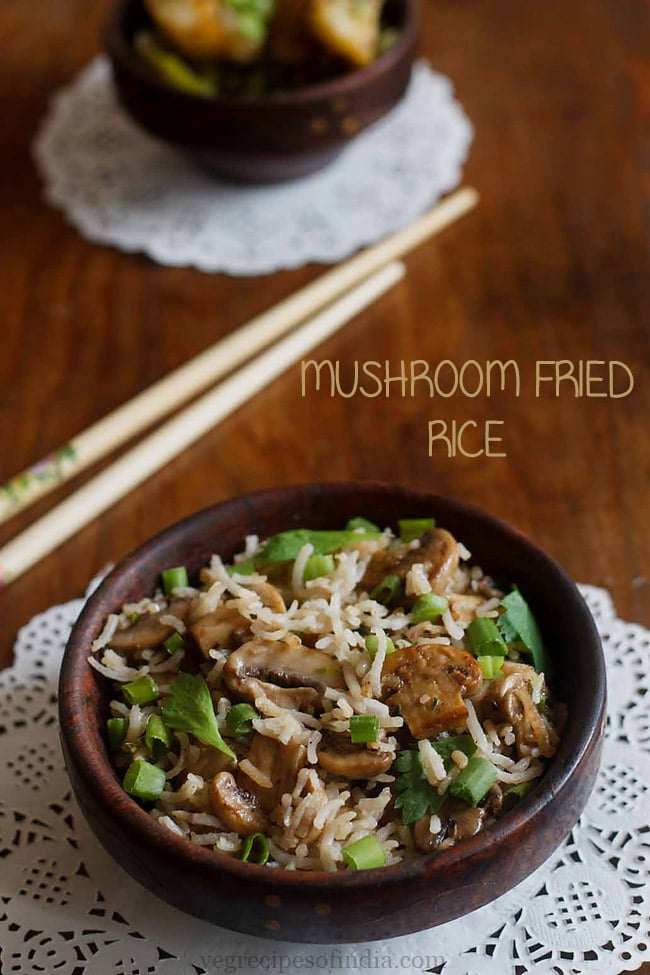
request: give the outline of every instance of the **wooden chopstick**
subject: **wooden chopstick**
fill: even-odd
[[[72,440],[0,487],[0,524],[127,442],[196,396],[306,319],[391,261],[399,258],[464,215],[476,205],[479,196],[474,189],[464,188],[454,193],[408,227],[326,273],[271,309],[263,313],[80,433]]]
[[[0,550],[0,590],[151,476],[282,373],[396,284],[405,274],[404,264],[393,261],[331,304],[306,323],[172,418],[58,505]]]

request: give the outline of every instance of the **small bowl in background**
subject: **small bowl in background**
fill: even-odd
[[[209,507],[162,532],[115,568],[89,600],[74,627],[64,657],[60,681],[60,729],[67,767],[78,802],[96,836],[127,872],[156,895],[188,913],[240,932],[290,941],[326,943],[374,940],[427,928],[470,912],[515,886],[545,860],[570,832],[590,795],[598,771],[605,712],[605,669],[600,639],[589,610],[574,584],[558,565],[526,537],[489,514],[435,494],[388,485],[331,483],[289,487],[251,494]],[[109,613],[153,593],[163,569],[183,563],[193,577],[216,551],[228,562],[249,533],[264,538],[291,527],[338,528],[358,514],[394,528],[399,518],[432,516],[471,549],[473,560],[503,584],[517,582],[536,616],[555,665],[555,693],[568,707],[568,718],[558,750],[538,786],[514,808],[486,830],[432,856],[421,855],[382,869],[354,872],[295,872],[252,865],[194,844],[168,831],[125,793],[108,756],[103,734],[112,687],[87,664],[91,648]]]
[[[331,162],[356,135],[385,115],[402,98],[410,79],[417,37],[417,0],[387,0],[385,23],[401,32],[395,44],[367,68],[352,69],[336,78],[293,90],[257,96],[222,96],[207,98],[180,92],[161,81],[133,47],[133,37],[138,31],[152,26],[142,0],[120,0],[110,18],[106,32],[106,44],[119,97],[125,109],[140,126],[186,153],[212,174],[242,182],[271,183],[309,175]]]

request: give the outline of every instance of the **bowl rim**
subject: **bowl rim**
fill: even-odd
[[[371,481],[335,481],[288,485],[246,493],[212,504],[163,529],[115,566],[90,596],[73,627],[64,652],[59,681],[59,729],[70,759],[95,799],[112,810],[112,817],[143,847],[167,858],[167,862],[211,877],[231,875],[234,881],[264,881],[289,892],[315,887],[332,894],[339,890],[392,886],[407,880],[421,880],[483,854],[530,826],[544,807],[562,793],[587,754],[597,745],[602,733],[606,700],[605,664],[600,636],[587,605],[576,586],[559,563],[528,538],[526,534],[480,508],[435,492]],[[125,793],[104,747],[94,748],[81,704],[84,696],[83,681],[91,648],[80,644],[78,634],[97,613],[96,608],[112,585],[163,544],[176,543],[188,529],[231,505],[249,499],[290,505],[286,492],[303,495],[334,490],[340,492],[371,491],[388,498],[398,494],[415,502],[452,506],[458,516],[486,522],[509,541],[526,544],[546,564],[555,582],[573,599],[572,612],[577,614],[595,649],[592,662],[595,690],[591,711],[584,716],[569,754],[563,754],[562,742],[540,785],[487,830],[432,855],[420,854],[396,864],[368,871],[291,871],[242,862],[229,855],[194,844],[160,825],[134,800]],[[100,729],[96,728],[98,739],[104,741]]]
[[[419,31],[419,0],[402,0],[405,6],[405,22],[402,34],[393,46],[369,65],[353,70],[329,80],[299,87],[293,90],[262,95],[215,96],[207,97],[172,88],[154,74],[134,50],[123,31],[123,20],[129,9],[137,4],[142,5],[143,0],[118,0],[117,4],[112,8],[104,28],[104,44],[111,60],[121,68],[138,77],[140,81],[162,93],[186,103],[207,108],[217,106],[233,110],[239,107],[262,108],[266,106],[289,107],[303,107],[317,100],[347,96],[359,89],[372,86],[375,82],[392,73],[413,50],[417,42]]]

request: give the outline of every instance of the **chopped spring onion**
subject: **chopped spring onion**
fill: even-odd
[[[348,531],[357,531],[361,529],[364,531],[376,532],[380,531],[379,527],[375,524],[363,517],[354,517],[347,522],[346,529]]]
[[[326,555],[313,555],[309,557],[305,565],[303,577],[304,582],[327,576],[334,572],[335,564],[333,556],[330,554]]]
[[[374,835],[368,835],[341,849],[343,860],[350,869],[357,870],[372,869],[384,866],[386,862],[386,856],[385,851]]]
[[[247,837],[244,841],[240,855],[240,859],[245,862],[252,862],[263,866],[268,862],[270,852],[268,839],[261,833],[256,833]]]
[[[442,739],[431,741],[432,746],[445,761],[451,760],[451,756],[454,751],[459,751],[470,757],[475,753],[477,747],[474,741],[470,735],[459,735]]]
[[[399,595],[402,589],[402,582],[398,575],[387,575],[370,594],[370,598],[379,602],[388,607],[392,604]]]
[[[444,597],[433,593],[426,593],[419,597],[414,604],[411,611],[411,620],[413,624],[417,624],[428,621],[434,622],[441,618],[444,613],[448,610],[449,606],[448,600]]]
[[[179,632],[175,632],[174,634],[164,641],[163,645],[169,654],[171,655],[185,646],[185,641],[183,637]]]
[[[112,753],[119,750],[125,738],[128,725],[128,719],[124,717],[114,717],[107,720],[107,733],[109,749]]]
[[[401,542],[408,543],[422,536],[425,532],[435,528],[435,518],[425,518],[423,519],[404,519],[398,521]]]
[[[146,705],[155,702],[160,696],[159,688],[153,678],[148,674],[137,678],[134,681],[123,684],[122,689],[125,697],[131,705]]]
[[[156,801],[162,793],[165,783],[165,771],[143,760],[136,760],[129,767],[124,777],[123,784],[125,791],[132,796],[143,801]]]
[[[169,750],[171,744],[171,740],[169,732],[162,719],[157,715],[151,715],[147,722],[145,733],[145,743],[154,761],[160,760]]]
[[[508,649],[502,639],[496,624],[491,618],[475,618],[466,629],[466,634],[471,652],[476,656],[498,656],[505,657]]]
[[[166,595],[170,595],[174,589],[187,587],[189,584],[187,569],[183,566],[166,569],[162,573],[163,588]]]
[[[374,659],[378,650],[379,644],[379,640],[377,634],[369,634],[365,639],[365,643],[366,649],[371,659]],[[386,640],[386,656],[392,654],[396,649],[391,639],[387,635]]]
[[[508,786],[503,792],[503,809],[508,810],[512,808],[534,788],[537,783],[537,779],[531,779],[526,781]]]
[[[474,756],[469,759],[467,766],[458,773],[449,786],[449,793],[456,798],[474,806],[483,798],[495,782],[497,777],[497,771],[494,765],[485,758]]]
[[[253,732],[253,720],[260,717],[255,708],[248,704],[244,703],[240,703],[233,706],[226,716],[226,725],[233,735],[247,734]]]
[[[166,83],[172,87],[188,94],[206,97],[212,97],[218,94],[218,90],[213,81],[195,71],[182,59],[172,52],[159,45],[152,34],[147,31],[140,31],[135,38],[135,47],[139,54]]]
[[[481,669],[484,679],[488,680],[498,676],[502,671],[502,665],[505,658],[500,655],[482,655],[477,657],[477,661]]]
[[[353,744],[361,744],[377,742],[379,734],[379,718],[375,715],[355,715],[351,717],[349,722],[351,739]]]

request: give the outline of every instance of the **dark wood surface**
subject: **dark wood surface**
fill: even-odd
[[[34,569],[0,597],[0,663],[9,663],[15,631],[36,612],[80,594],[92,574],[177,518],[211,502],[249,489],[311,479],[376,478],[436,489],[483,506],[519,526],[561,561],[576,579],[610,588],[621,616],[650,625],[649,380],[650,4],[645,0],[549,0],[544,4],[511,0],[425,0],[423,49],[437,67],[451,76],[477,132],[465,178],[482,192],[481,209],[410,257],[406,281],[322,349],[322,355],[348,362],[360,360],[517,358],[529,388],[535,359],[624,360],[635,372],[636,390],[623,400],[501,396],[471,400],[300,398],[299,371],[294,369],[144,486]],[[0,293],[2,297],[0,375],[0,480],[5,479],[318,272],[312,267],[259,280],[236,279],[166,268],[86,242],[44,200],[31,157],[31,142],[50,95],[93,55],[108,1],[53,0],[38,7],[7,0],[0,10],[4,68],[0,76],[3,178],[0,199]],[[503,418],[508,457],[484,461],[427,456],[427,419]],[[0,532],[0,543],[27,521],[20,519]]]

